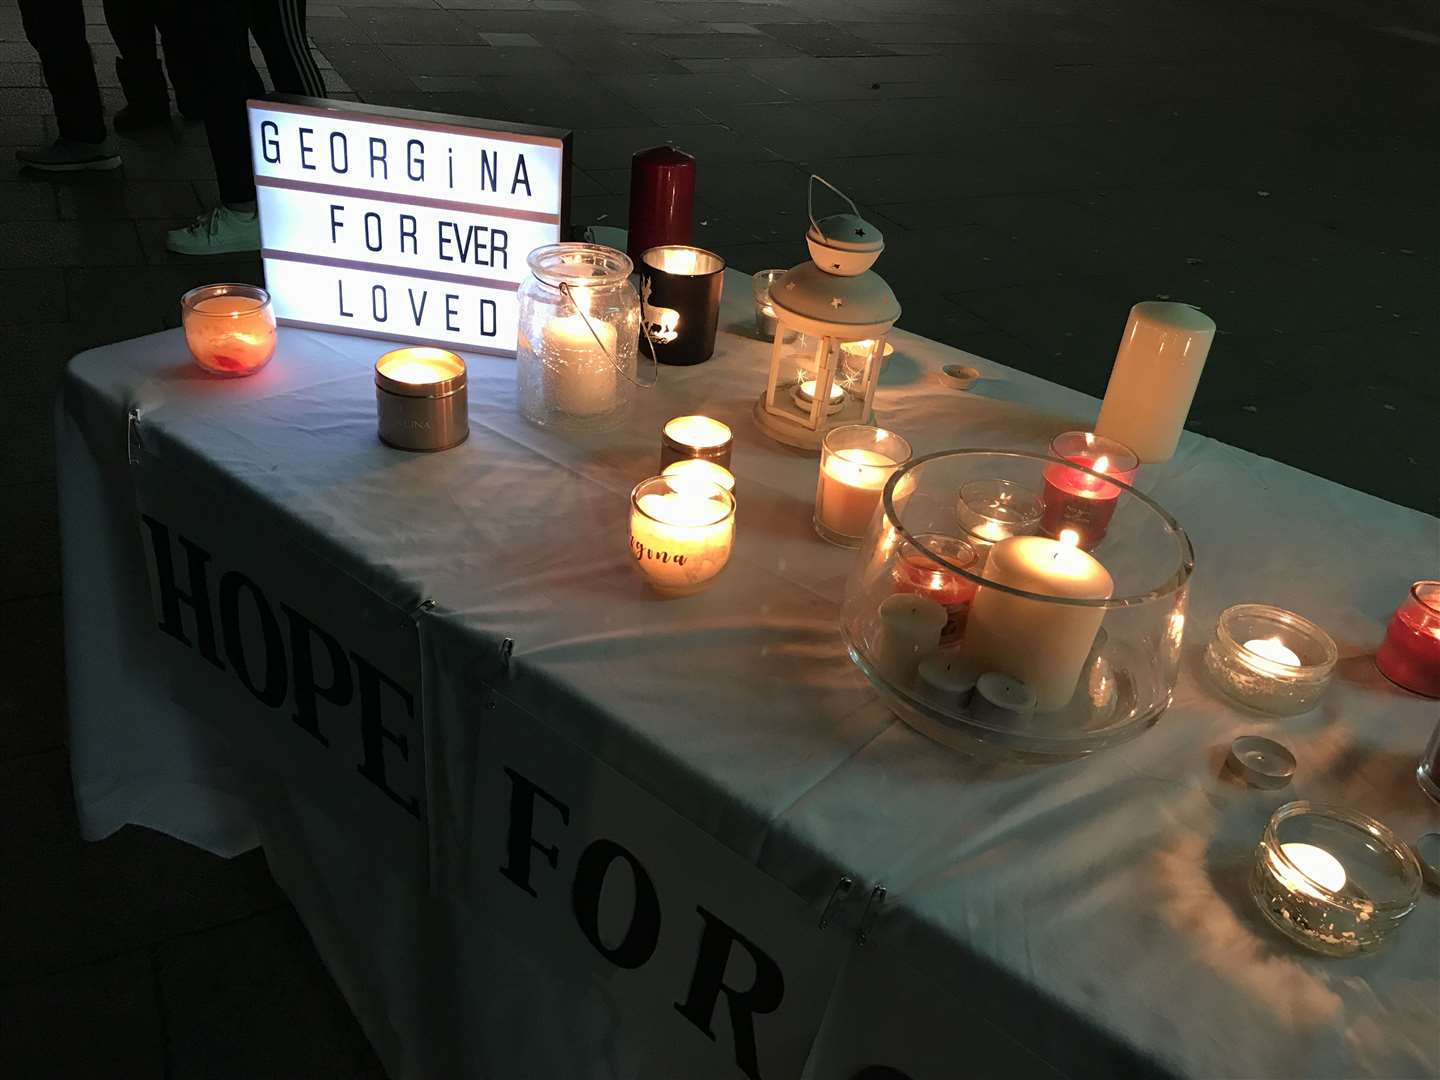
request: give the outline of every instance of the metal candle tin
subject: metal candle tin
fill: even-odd
[[[663,428],[660,457],[661,471],[674,462],[686,459],[699,459],[709,461],[726,468],[730,468],[734,441],[732,432],[728,425],[703,415],[689,415],[672,418]]]
[[[467,374],[464,360],[453,352],[433,347],[406,347],[383,354],[374,364],[379,438],[388,445],[402,450],[431,452],[449,449],[468,437]]]

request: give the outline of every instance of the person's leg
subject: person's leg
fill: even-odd
[[[98,144],[106,138],[102,103],[86,36],[84,11],[80,0],[20,0],[19,6],[26,37],[40,56],[43,74],[52,99],[61,139]]]
[[[323,98],[326,92],[323,76],[311,53],[306,25],[306,0],[248,0],[251,16],[251,31],[264,56],[274,88],[277,92]]]
[[[114,65],[128,104],[114,115],[114,126],[118,132],[168,122],[169,100],[165,78],[156,53],[154,12],[150,0],[104,0],[103,7],[106,22],[119,53]]]
[[[187,120],[202,120],[204,115],[204,92],[200,80],[197,63],[202,45],[194,40],[190,31],[194,21],[180,14],[179,4],[183,0],[154,0],[153,8],[164,52],[164,65],[174,92],[176,107]]]

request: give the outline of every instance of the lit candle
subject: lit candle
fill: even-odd
[[[1440,581],[1423,581],[1413,584],[1408,598],[1394,613],[1376,657],[1376,663],[1382,674],[1401,687],[1430,698],[1440,698]]]
[[[1325,893],[1337,893],[1346,885],[1347,875],[1343,865],[1328,851],[1307,843],[1291,842],[1280,845],[1284,860],[1272,852],[1270,857],[1271,865],[1277,879],[1288,888],[1318,899],[1326,899]]]
[[[662,469],[676,461],[695,458],[707,460],[728,468],[733,448],[733,433],[728,425],[705,415],[687,415],[673,418],[663,426],[660,464]]]
[[[1244,643],[1243,648],[1258,657],[1283,666],[1297,668],[1301,666],[1301,661],[1298,655],[1277,637],[1261,639],[1252,639]]]
[[[1324,629],[1294,613],[1266,605],[1240,604],[1224,610],[1203,656],[1204,669],[1218,688],[1245,705],[1271,714],[1288,715],[1305,711],[1317,703],[1328,685],[1339,651]]]
[[[879,607],[879,624],[873,647],[872,659],[877,670],[887,681],[909,689],[914,683],[920,662],[938,649],[941,632],[947,619],[947,613],[941,605],[924,596],[896,594],[886,598]]]
[[[1055,538],[1063,529],[1073,529],[1079,534],[1081,547],[1090,551],[1103,540],[1116,509],[1121,488],[1084,472],[1052,464],[1044,472],[1042,531]],[[1123,444],[1085,432],[1067,432],[1055,437],[1050,446],[1051,454],[1129,484],[1139,466],[1135,455]]]
[[[670,479],[676,490],[704,490],[700,485],[718,484],[727,491],[733,492],[735,485],[735,477],[728,469],[711,461],[702,459],[680,459],[666,466],[661,475]]]
[[[1063,708],[1071,699],[1105,614],[1104,607],[1054,604],[981,586],[972,602],[962,650],[980,669],[997,671],[1028,684],[1034,690],[1040,712]],[[1078,534],[1066,530],[1058,540],[1032,536],[1010,537],[992,547],[983,575],[986,581],[1049,597],[1092,600],[1108,599],[1113,593],[1113,579],[1094,557],[1078,548]]]
[[[615,364],[617,331],[614,325],[590,313],[591,300],[589,288],[577,287],[569,290],[569,297],[579,310],[571,314],[553,317],[545,325],[542,332],[541,359],[545,367],[545,383],[548,395],[555,408],[575,416],[595,416],[609,411],[616,406],[618,372]]]
[[[811,378],[802,380],[797,383],[793,394],[796,405],[803,411],[808,413],[817,393],[818,380]],[[844,406],[845,391],[840,385],[832,383],[825,412],[829,414],[839,411]]]
[[[895,460],[877,451],[862,449],[846,449],[827,454],[822,468],[816,502],[816,516],[818,521],[833,532],[844,536],[859,537],[864,535],[884,487],[897,465]]]
[[[399,449],[421,451],[439,451],[456,445],[468,436],[467,370],[463,359],[456,354],[440,348],[411,346],[394,350],[379,357],[375,364],[375,378],[379,435],[382,441]]]
[[[182,299],[182,322],[187,346],[198,365],[212,373],[232,377],[252,374],[269,362],[276,347],[275,319],[267,294],[256,286],[206,286],[186,294]]]
[[[857,377],[863,372],[865,364],[876,347],[876,338],[840,343],[842,364],[847,372],[853,372]],[[878,367],[882,369],[894,352],[894,346],[887,342],[877,360]]]
[[[892,572],[896,592],[923,595],[939,603],[947,611],[947,621],[941,633],[941,645],[955,644],[963,635],[970,607],[978,587],[974,581],[941,565],[926,552],[934,553],[951,565],[972,570],[977,562],[977,556],[973,548],[963,540],[934,534],[923,534],[916,538],[926,550],[917,550],[907,542],[904,550],[893,565]]]
[[[1034,493],[1018,484],[1002,479],[968,481],[961,486],[956,511],[957,517],[982,558],[995,543],[1013,536],[1029,534],[1037,527],[1042,515],[1041,505]]]
[[[722,487],[693,480],[676,482],[673,477],[654,477],[638,485],[632,493],[629,537],[632,557],[651,586],[661,593],[683,595],[700,590],[727,565],[733,543],[735,502],[732,495]]]

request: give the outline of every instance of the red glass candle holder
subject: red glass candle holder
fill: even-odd
[[[1099,478],[1060,466],[1052,466],[1045,469],[1041,531],[1056,539],[1062,531],[1072,530],[1078,534],[1080,547],[1090,551],[1103,540],[1118,503],[1120,487]],[[1135,453],[1123,444],[1088,432],[1065,432],[1056,436],[1049,447],[1052,455],[1130,484],[1140,463]]]
[[[1440,698],[1440,581],[1428,580],[1415,583],[1406,599],[1395,612],[1388,626],[1385,638],[1376,655],[1376,663],[1381,673],[1400,687],[1430,698]]]
[[[978,588],[976,583],[942,565],[930,553],[942,559],[951,566],[974,571],[978,560],[978,553],[962,539],[935,534],[921,534],[915,538],[923,546],[923,550],[907,542],[892,569],[895,593],[923,595],[941,605],[946,610],[947,620],[941,632],[940,642],[942,646],[953,644],[963,637],[970,607]]]
[[[693,238],[694,196],[696,173],[696,158],[671,146],[658,146],[637,152],[632,159],[628,229],[628,253],[634,265],[640,268],[642,253],[651,248],[668,245],[689,245]]]

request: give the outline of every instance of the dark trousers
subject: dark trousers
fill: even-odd
[[[106,138],[103,108],[86,35],[85,17],[81,0],[20,0],[19,5],[26,38],[40,56],[44,77],[51,96],[61,138],[98,144]]]
[[[166,72],[175,92],[176,103],[181,112],[193,118],[201,115],[203,105],[197,82],[196,62],[200,45],[190,39],[179,5],[190,0],[104,0],[104,17],[120,54],[116,61],[116,71],[127,101],[141,111],[166,112],[169,105]],[[155,36],[158,28],[164,50],[165,64],[163,70],[156,53]]]
[[[298,0],[189,0],[192,39],[204,43],[208,89],[206,96],[206,129],[222,202],[235,204],[255,199],[246,100],[264,94],[264,85],[250,57],[248,33],[253,31],[262,50],[277,92],[324,96],[324,81],[311,55],[304,31],[304,1]]]

